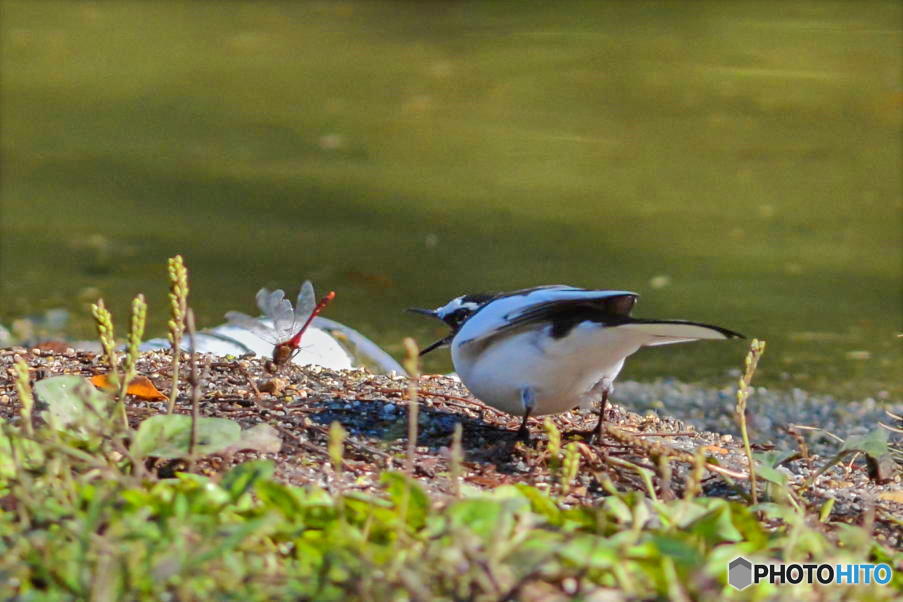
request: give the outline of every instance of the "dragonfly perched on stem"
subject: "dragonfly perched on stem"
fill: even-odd
[[[246,329],[265,341],[274,345],[272,360],[277,367],[290,361],[299,350],[301,339],[313,320],[335,297],[335,292],[331,291],[317,302],[313,286],[309,280],[302,284],[294,309],[282,289],[273,291],[266,288],[260,289],[256,296],[257,305],[264,315],[272,320],[274,326],[270,326],[257,319],[240,312],[230,311],[225,316],[230,324]]]

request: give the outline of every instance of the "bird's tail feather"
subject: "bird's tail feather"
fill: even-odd
[[[709,339],[716,340],[721,339],[744,338],[741,334],[727,329],[712,325],[678,320],[645,320],[639,319],[619,326],[619,327],[641,332],[649,335],[650,341],[645,344],[651,346],[693,341],[703,339]]]

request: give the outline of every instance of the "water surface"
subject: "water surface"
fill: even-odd
[[[192,303],[202,324],[214,325],[228,309],[250,311],[259,286],[296,288],[304,277],[340,295],[328,315],[362,330],[397,354],[405,334],[427,342],[442,329],[401,309],[437,305],[458,294],[558,282],[641,292],[636,315],[709,321],[769,340],[760,383],[863,396],[901,393],[901,177],[901,4],[894,2],[666,3],[270,2],[2,2],[1,189],[0,322],[59,306],[72,311],[71,336],[91,336],[86,303],[102,294],[124,325],[129,298],[142,291],[150,298],[151,334],[165,331],[165,259],[182,252],[192,271]],[[727,384],[745,352],[743,342],[650,349],[627,364],[625,378],[676,377]],[[447,370],[447,354],[437,353],[428,369]]]

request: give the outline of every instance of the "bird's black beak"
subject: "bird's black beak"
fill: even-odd
[[[438,348],[449,344],[455,335],[453,333],[431,344],[420,351],[419,356],[422,356]],[[407,311],[413,313],[424,315],[438,319],[441,319],[434,310],[419,308],[408,308]]]
[[[452,334],[437,341],[431,344],[423,349],[419,352],[419,356],[423,356],[431,351],[443,346],[450,344],[454,336],[454,332]]]
[[[435,318],[440,319],[437,314],[435,310],[426,309],[420,308],[408,308],[406,311],[417,314],[429,316]]]

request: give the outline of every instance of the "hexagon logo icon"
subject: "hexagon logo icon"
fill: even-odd
[[[741,556],[734,559],[728,565],[728,583],[737,589],[742,590],[752,584],[752,563],[748,560]]]

